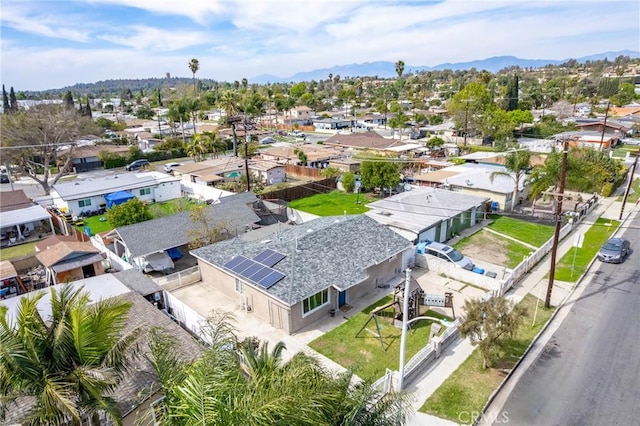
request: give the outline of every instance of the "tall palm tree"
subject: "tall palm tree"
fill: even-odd
[[[204,134],[197,134],[192,137],[192,142],[188,143],[185,149],[186,154],[194,159],[195,162],[201,161],[203,158],[203,156],[208,152],[207,143],[208,136]]]
[[[399,80],[400,78],[401,80],[404,71],[405,65],[405,63],[401,60],[400,60],[395,63],[395,69]]]
[[[122,425],[120,409],[111,395],[131,365],[137,330],[124,333],[131,304],[117,299],[107,299],[92,303],[88,293],[81,288],[75,289],[69,285],[60,289],[50,288],[51,317],[45,317],[38,309],[38,302],[45,296],[44,292],[21,299],[14,322],[8,319],[8,309],[0,304],[0,387],[2,394],[0,401],[0,421],[4,418],[6,411],[17,398],[28,397],[33,400],[33,406],[24,420],[26,424],[39,425],[62,425],[79,424],[81,417],[88,417],[97,425],[100,415],[106,415],[115,424]]]
[[[195,79],[196,74],[199,69],[199,63],[198,59],[192,58],[188,64],[188,66],[192,73],[193,78],[194,90],[195,95],[197,96],[197,92],[196,77]]]
[[[225,111],[226,119],[227,124],[231,125],[233,136],[233,148],[234,156],[238,156],[238,149],[236,127],[237,119],[237,115],[239,111],[239,98],[236,91],[228,90],[221,94],[218,101],[219,107]]]
[[[531,152],[528,150],[515,150],[507,153],[505,160],[505,165],[506,171],[495,171],[490,174],[490,179],[493,184],[494,179],[499,176],[504,176],[508,177],[514,181],[514,187],[510,211],[513,211],[518,202],[519,188],[524,175],[530,168],[530,164]]]
[[[169,109],[168,114],[169,119],[175,122],[179,122],[181,127],[182,139],[184,143],[185,141],[184,122],[189,120],[189,114],[188,107],[185,100],[178,100],[171,105]]]

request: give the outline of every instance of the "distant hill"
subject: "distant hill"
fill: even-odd
[[[364,63],[343,65],[297,73],[289,77],[281,77],[265,74],[249,79],[250,83],[262,84],[284,82],[294,82],[327,79],[329,74],[345,77],[366,76],[376,76],[384,78],[396,77],[395,63],[387,61],[377,61]],[[545,59],[524,59],[513,56],[498,56],[485,59],[466,62],[450,63],[445,63],[433,66],[415,65],[405,65],[405,72],[431,71],[448,69],[457,70],[465,70],[473,68],[495,72],[508,67],[517,66],[524,68],[532,67],[536,68],[548,65],[557,65],[567,62],[571,57],[563,60]],[[588,61],[607,59],[612,60],[621,55],[636,58],[640,57],[640,51],[623,50],[623,51],[611,51],[573,59],[581,63]]]

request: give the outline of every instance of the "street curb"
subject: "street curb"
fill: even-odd
[[[526,349],[513,367],[498,386],[490,395],[487,401],[483,407],[481,413],[472,424],[476,426],[486,413],[488,408],[493,402],[496,397],[516,371],[533,347],[538,341],[541,336],[549,327],[560,311],[565,305],[569,299],[575,292],[578,288],[596,260],[598,256],[594,256],[583,273],[557,307],[551,316],[545,324],[532,340],[530,344]],[[612,237],[616,235],[630,216],[633,211],[632,210],[621,220],[619,225],[612,234]]]

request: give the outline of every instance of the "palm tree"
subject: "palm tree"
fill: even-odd
[[[192,142],[188,143],[185,150],[187,155],[193,158],[195,162],[201,161],[203,157],[208,151],[207,147],[207,143],[208,136],[203,134],[197,134],[192,137]]]
[[[105,415],[116,425],[122,424],[119,407],[111,395],[131,365],[137,329],[124,333],[131,304],[117,299],[106,299],[93,303],[84,288],[75,289],[71,286],[65,286],[58,290],[51,288],[50,293],[51,316],[46,319],[38,309],[38,302],[44,297],[45,292],[21,298],[14,322],[8,319],[8,308],[0,305],[0,387],[2,394],[0,401],[0,419],[4,419],[7,408],[18,398],[28,397],[33,400],[32,408],[24,421],[33,425],[64,425],[79,424],[81,417],[89,417],[93,424],[98,424],[100,415]]]
[[[227,124],[231,125],[233,136],[233,148],[234,156],[238,156],[237,134],[236,131],[237,115],[239,111],[239,106],[238,108],[239,101],[238,97],[237,92],[232,90],[228,90],[222,93],[218,101],[219,107],[225,111],[226,119]]]
[[[157,369],[165,399],[159,425],[201,424],[258,425],[284,424],[307,425],[329,424],[394,425],[405,419],[408,409],[408,395],[400,393],[391,393],[381,397],[366,381],[351,385],[353,377],[350,372],[334,375],[326,371],[315,358],[299,353],[286,362],[281,359],[285,344],[279,343],[270,352],[266,344],[256,348],[251,344],[241,351],[245,361],[242,367],[231,339],[224,332],[221,339],[212,339],[212,346],[200,359],[188,365],[181,364],[175,360],[174,343],[168,342],[154,343],[152,364]]]
[[[508,152],[505,158],[505,167],[508,171],[495,171],[491,173],[490,178],[492,183],[497,176],[505,176],[511,178],[514,182],[514,187],[511,206],[510,210],[513,211],[518,202],[519,186],[524,175],[530,168],[530,164],[531,152],[528,150],[515,150]]]
[[[197,72],[199,69],[199,63],[198,59],[193,58],[188,64],[188,66],[191,71],[193,76],[194,92],[197,97],[197,92],[196,79],[195,77]]]
[[[398,79],[401,79],[404,71],[405,65],[405,63],[401,60],[400,60],[396,62],[395,67],[396,72],[398,76]]]
[[[181,127],[182,139],[185,143],[184,122],[189,119],[189,113],[187,105],[185,100],[178,100],[171,105],[169,109],[168,114],[169,119],[175,122],[179,122]]]

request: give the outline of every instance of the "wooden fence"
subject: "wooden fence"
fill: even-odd
[[[326,193],[336,189],[336,178],[329,178],[327,179],[303,183],[296,186],[268,192],[261,194],[261,198],[266,200],[269,199],[280,199],[289,202],[291,201],[320,193]]]
[[[322,178],[321,175],[321,169],[301,166],[290,164],[285,164],[285,171],[287,175],[313,180],[317,180]]]

